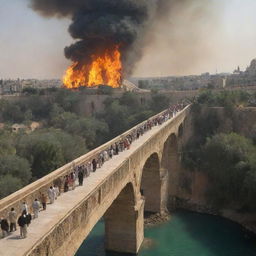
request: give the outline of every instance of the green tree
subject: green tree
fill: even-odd
[[[204,144],[207,137],[213,136],[217,131],[218,128],[220,124],[220,121],[217,112],[213,110],[209,110],[201,114],[199,113],[195,113],[194,116],[194,124],[195,134],[198,139],[200,143],[200,144]]]
[[[256,152],[255,148],[249,140],[244,137],[234,133],[229,134],[219,134],[209,138],[202,150],[202,159],[200,169],[207,172],[211,181],[209,191],[209,198],[212,203],[219,206],[233,206],[242,202],[243,189],[242,185],[248,173],[251,169],[250,159],[256,157]]]
[[[33,177],[41,177],[56,169],[66,163],[72,161],[78,157],[86,153],[87,149],[85,143],[85,139],[77,135],[72,135],[61,130],[51,129],[42,129],[30,134],[21,136],[17,140],[17,153],[28,160],[31,164],[32,168]]]
[[[38,92],[38,89],[30,87],[26,87],[28,88],[24,88],[22,91],[23,94],[30,95],[34,95],[38,94],[39,90]]]
[[[4,156],[0,156],[0,176],[10,175],[14,177],[18,178],[23,186],[28,184],[30,182],[31,178],[31,170],[29,162],[27,160],[16,155],[2,155]]]
[[[0,156],[5,155],[13,155],[17,152],[16,151],[14,143],[14,138],[13,134],[4,130],[0,130]]]
[[[131,92],[125,92],[119,100],[120,105],[122,105],[127,107],[129,111],[129,113],[135,113],[140,111],[140,105],[139,100],[136,94]]]
[[[33,115],[31,110],[29,109],[25,112],[24,116],[24,120],[27,122],[31,121],[33,119]]]
[[[0,198],[3,198],[16,191],[22,188],[23,185],[22,184],[21,180],[18,178],[8,174],[9,175],[0,176]]]
[[[66,124],[65,130],[74,135],[78,135],[84,138],[86,143],[86,146],[90,149],[91,149],[102,143],[104,139],[106,139],[107,136],[109,131],[107,123],[98,119],[92,118],[81,118],[74,121],[74,120]]]
[[[88,151],[85,145],[85,139],[79,136],[75,135],[73,135],[73,136],[65,132],[61,131],[51,131],[51,132],[61,145],[62,154],[66,163],[70,162],[84,154]]]
[[[200,104],[207,104],[208,106],[212,106],[214,105],[214,101],[215,101],[213,92],[211,90],[207,90],[205,91],[204,91],[198,96],[197,101]]]
[[[31,110],[33,115],[33,118],[34,116],[36,120],[40,120],[49,118],[49,114],[51,109],[51,105],[52,105],[50,100],[44,97],[36,95],[37,96],[30,96],[27,102],[26,103],[26,108]]]
[[[73,91],[65,89],[60,89],[56,94],[55,98],[55,102],[67,112],[76,112],[76,107],[77,107],[80,100],[80,96],[79,91]]]
[[[68,127],[74,123],[79,119],[76,114],[69,112],[64,112],[59,115],[55,116],[56,117],[52,119],[51,122],[52,123],[54,127],[59,128],[66,130],[68,130]]]
[[[119,135],[129,128],[128,119],[129,115],[129,111],[128,107],[120,104],[119,100],[115,100],[111,102],[107,102],[110,104],[107,104],[105,109],[104,112],[99,115],[98,114],[98,118],[102,119],[107,123],[110,132],[109,137],[112,138],[118,135]]]
[[[154,112],[150,110],[145,110],[145,111],[134,114],[130,116],[129,116],[128,120],[129,124],[129,126],[134,126],[148,119],[154,115]]]
[[[4,121],[9,122],[15,122],[20,123],[24,121],[24,114],[21,110],[21,109],[17,104],[13,104],[8,102],[5,106],[3,113],[2,113]]]
[[[155,113],[161,112],[162,111],[168,108],[170,103],[170,99],[166,96],[162,94],[155,94],[157,95],[153,95],[152,98],[150,105],[150,109]]]
[[[65,163],[64,160],[60,144],[50,141],[48,141],[42,140],[33,145],[31,154],[33,158],[32,167],[33,176],[40,178],[46,175],[52,171],[63,165]]]
[[[25,158],[30,162],[32,170],[33,177],[39,178],[45,175],[59,167],[65,163],[62,150],[61,145],[53,134],[41,132],[36,132],[29,135],[23,136],[18,140],[17,145],[17,153],[21,156]]]

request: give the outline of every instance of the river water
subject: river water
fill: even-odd
[[[145,237],[152,239],[153,245],[148,249],[143,249],[138,256],[256,256],[256,238],[243,231],[243,230],[240,226],[222,218],[208,215],[204,215],[190,212],[185,212],[181,211],[173,214],[171,220],[167,223],[154,227],[145,229]],[[77,256],[105,256],[104,247],[104,222],[99,222],[89,236],[82,245],[76,255]]]

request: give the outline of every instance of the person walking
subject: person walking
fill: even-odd
[[[55,199],[55,193],[52,186],[51,186],[48,191],[48,195],[50,202],[50,204],[53,204]]]
[[[16,231],[17,227],[16,229],[17,214],[15,210],[13,209],[15,208],[11,208],[11,211],[9,213],[10,229],[10,232]]]
[[[38,199],[35,199],[32,205],[34,216],[34,218],[38,218],[38,216],[40,208],[40,201],[39,203]]]
[[[126,147],[128,151],[130,148],[130,142],[128,138],[126,138]]]
[[[26,211],[24,210],[18,219],[18,224],[20,227],[20,237],[22,238],[26,238],[27,236],[27,224]]]
[[[92,160],[93,172],[95,172],[97,168],[97,164],[96,159],[94,159]]]
[[[27,226],[28,228],[31,223],[32,217],[30,213],[26,213],[26,220]]]
[[[72,190],[74,190],[76,186],[75,182],[76,180],[75,172],[71,172],[70,177],[71,184]]]
[[[47,200],[47,198],[45,194],[41,193],[41,201],[43,209],[44,210],[46,210]]]
[[[84,177],[88,177],[90,174],[90,173],[89,169],[87,165],[83,165],[85,166],[82,166],[82,170],[84,174]]]
[[[22,206],[21,207],[21,212],[25,211],[28,212],[28,204],[27,206],[26,202],[23,202]]]
[[[68,176],[65,177],[64,186],[64,192],[68,192],[69,190],[69,180]]]
[[[119,148],[117,143],[115,143],[115,155],[118,155],[119,153]]]
[[[109,160],[109,156],[107,150],[104,150],[103,154],[104,158],[104,162],[108,161]]]
[[[84,175],[82,169],[80,169],[78,175],[79,186],[82,186],[83,184]]]
[[[60,191],[58,186],[56,185],[55,184],[53,189],[54,189],[55,196],[55,200],[57,200],[57,198],[60,194]]]
[[[8,219],[6,219],[2,217],[1,219],[1,223],[0,226],[1,224],[2,236],[3,238],[7,236],[9,233],[9,224],[7,220]]]

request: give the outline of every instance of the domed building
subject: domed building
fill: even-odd
[[[246,73],[251,76],[255,76],[256,74],[256,59],[253,59],[251,62],[250,66],[246,69]]]

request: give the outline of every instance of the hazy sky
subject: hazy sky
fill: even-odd
[[[212,73],[219,72],[231,72],[239,64],[243,70],[250,63],[251,59],[256,58],[256,0],[202,0],[204,7],[199,3],[174,9],[164,24],[159,24],[154,29],[155,36],[145,48],[143,59],[138,64],[134,75],[139,76],[178,75],[199,74],[208,71]],[[44,19],[27,7],[28,0],[0,0],[0,78],[57,78],[61,77],[69,63],[65,58],[63,52],[64,47],[71,44],[72,40],[67,31],[68,26],[70,22],[68,20]]]

